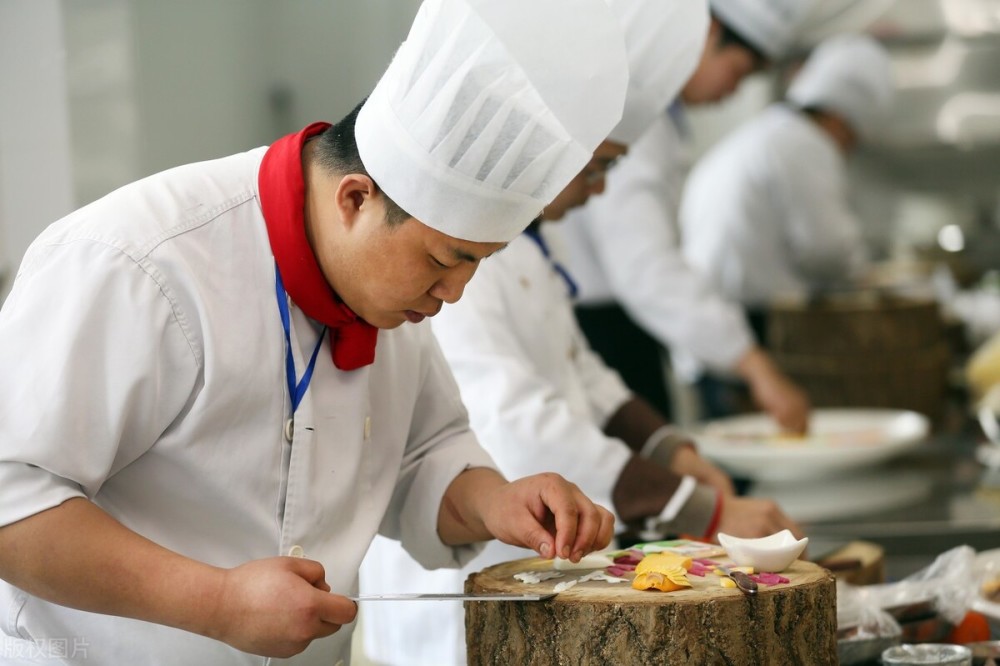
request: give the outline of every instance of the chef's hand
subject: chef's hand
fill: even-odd
[[[225,571],[218,598],[205,601],[217,604],[215,615],[219,621],[216,634],[211,636],[242,651],[269,657],[289,657],[304,651],[313,640],[331,635],[355,619],[357,607],[354,602],[342,596],[331,594],[323,566],[318,562],[302,558],[276,557],[253,561]]]
[[[756,404],[771,415],[785,431],[795,434],[807,434],[810,404],[805,392],[780,370],[766,353],[758,347],[754,347],[741,358],[738,369],[749,384],[752,396]]]
[[[606,547],[613,536],[613,516],[605,509],[593,503],[573,484],[555,473],[543,473],[508,482],[492,469],[474,468],[465,471],[454,480],[446,492],[438,522],[439,533],[443,541],[453,545],[494,538],[509,544],[533,549],[545,558],[560,557],[577,561],[587,553]]]
[[[253,561],[231,569],[215,567],[178,554],[131,531],[86,498],[71,498],[62,504],[0,528],[0,577],[21,589],[65,606],[103,614],[132,618],[189,631],[228,643],[241,650],[267,656],[286,657],[303,651],[312,640],[332,634],[355,617],[356,607],[349,599],[331,594],[322,565],[313,561],[283,557]]]
[[[798,538],[804,536],[801,528],[785,514],[774,501],[767,499],[732,496],[723,498],[722,511],[716,531],[744,538],[755,538],[767,536],[788,528]],[[717,534],[713,534],[712,539],[717,542]]]
[[[561,557],[575,562],[590,552],[606,547],[612,538],[614,518],[609,511],[591,502],[576,486],[553,472],[523,478],[497,488],[484,517],[484,523],[494,536],[505,543],[531,548],[546,558]]]
[[[700,483],[710,486],[725,495],[735,495],[735,489],[729,476],[723,471],[697,453],[692,446],[682,446],[675,451],[671,460],[670,467],[671,471],[682,476],[691,476]]]

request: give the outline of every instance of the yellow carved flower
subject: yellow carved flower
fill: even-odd
[[[656,589],[667,592],[691,587],[691,583],[687,578],[685,569],[679,566],[658,570],[648,570],[637,574],[632,583],[633,588],[640,590]]]

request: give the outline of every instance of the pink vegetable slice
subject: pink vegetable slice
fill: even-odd
[[[636,555],[635,551],[631,551],[627,554],[614,558],[615,564],[637,565],[643,558],[643,554]]]
[[[750,578],[759,584],[762,584],[770,586],[778,584],[783,584],[791,582],[788,578],[775,573],[762,572],[757,574],[751,575]]]

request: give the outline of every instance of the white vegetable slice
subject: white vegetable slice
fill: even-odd
[[[601,569],[613,564],[612,558],[606,554],[598,553],[591,553],[581,558],[578,563],[574,563],[567,559],[555,558],[553,567],[557,570]]]
[[[556,584],[552,591],[559,593],[563,592],[571,588],[576,585],[578,581],[574,579],[575,580],[569,580]]]
[[[514,578],[526,584],[536,584],[546,580],[563,577],[565,574],[553,571],[540,572],[532,571],[514,574]]]

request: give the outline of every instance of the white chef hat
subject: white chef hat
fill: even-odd
[[[856,132],[863,136],[870,136],[889,110],[893,98],[894,86],[889,57],[885,49],[875,40],[867,36],[846,34],[827,39],[815,49],[788,89],[786,98],[800,107],[814,107],[835,112],[844,117]]]
[[[713,14],[727,26],[768,58],[773,60],[781,57],[794,43],[797,31],[812,9],[816,0],[710,0],[710,7]]]
[[[707,0],[608,0],[622,27],[629,64],[629,81],[622,119],[609,135],[609,139],[627,145],[633,143],[665,109],[693,72],[700,58],[708,28]]]
[[[408,36],[360,112],[355,126],[359,154],[370,175],[396,204],[423,223],[453,237],[479,242],[506,242],[516,237],[590,160],[593,151],[621,117],[628,74],[622,34],[605,0],[424,0]]]

